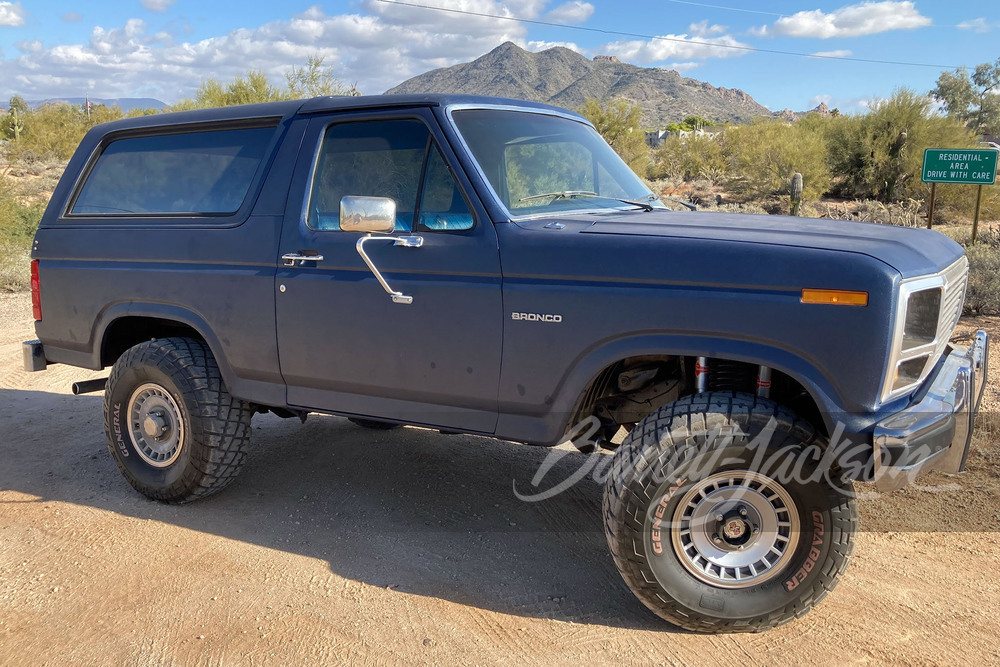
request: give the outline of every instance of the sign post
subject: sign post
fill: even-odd
[[[976,240],[981,203],[983,185],[993,185],[996,179],[998,151],[994,149],[926,149],[924,153],[921,181],[932,184],[931,197],[928,215],[928,228],[932,227],[936,183],[965,184],[979,185],[972,231],[972,243]]]

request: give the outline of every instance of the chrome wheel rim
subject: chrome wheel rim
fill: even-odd
[[[747,471],[723,471],[694,483],[676,506],[670,527],[671,539],[676,556],[687,571],[700,581],[722,588],[745,588],[762,584],[778,575],[790,561],[799,542],[800,526],[798,511],[789,493],[779,484],[767,476]]]
[[[138,455],[149,465],[159,468],[166,468],[176,461],[182,450],[184,439],[184,428],[180,410],[172,396],[162,387],[154,383],[140,385],[133,393],[128,404],[128,410],[131,440]]]

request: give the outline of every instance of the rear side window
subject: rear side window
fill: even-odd
[[[275,130],[273,126],[267,127],[205,131],[125,138],[113,141],[105,147],[81,188],[70,212],[79,215],[230,215],[240,208]]]

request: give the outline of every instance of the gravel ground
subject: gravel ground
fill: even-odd
[[[628,591],[614,568],[601,532],[599,484],[588,479],[550,501],[528,504],[514,499],[511,482],[526,486],[548,451],[485,438],[447,436],[413,427],[385,433],[361,430],[341,418],[312,416],[306,424],[271,417],[255,418],[250,461],[238,481],[216,497],[182,507],[160,505],[136,494],[118,473],[103,440],[100,395],[71,396],[69,382],[101,375],[59,365],[34,375],[20,371],[20,341],[33,337],[27,294],[0,295],[0,664],[288,664],[317,663],[748,664],[976,664],[998,662],[1000,529],[997,385],[987,387],[985,415],[967,474],[955,477],[929,476],[917,487],[884,497],[868,491],[861,503],[863,527],[852,564],[838,589],[806,618],[760,635],[702,636],[678,631],[654,618]],[[960,337],[980,326],[1000,334],[997,318],[963,322]],[[571,453],[558,466],[567,475],[584,459]]]

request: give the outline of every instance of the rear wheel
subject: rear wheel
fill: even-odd
[[[644,604],[661,617],[688,630],[713,632],[762,631],[803,615],[835,587],[851,556],[858,521],[852,483],[818,467],[826,441],[790,411],[756,396],[725,393],[693,395],[663,407],[638,424],[616,453],[604,494],[605,531],[615,562],[627,584]]]
[[[246,458],[245,447],[249,440],[252,411],[250,404],[234,399],[225,388],[218,366],[207,346],[201,341],[185,338],[166,338],[146,342],[129,349],[116,361],[106,386],[104,409],[105,428],[110,451],[122,473],[134,488],[148,497],[165,502],[186,502],[218,492],[234,479]]]

